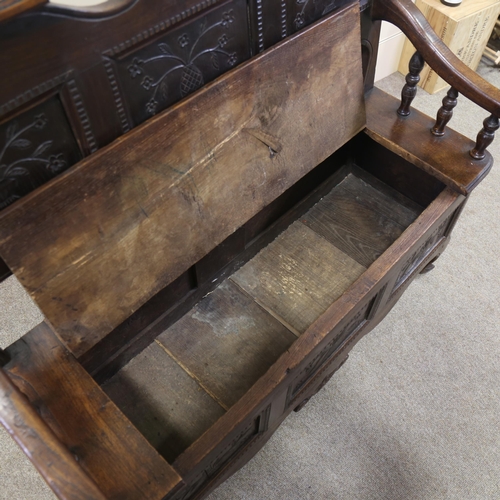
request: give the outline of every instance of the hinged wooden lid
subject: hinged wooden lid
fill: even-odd
[[[0,214],[0,254],[31,295],[62,339],[76,356],[83,354],[157,292],[178,276],[351,138],[365,126],[358,3],[354,3],[226,74],[200,91],[104,148]]]

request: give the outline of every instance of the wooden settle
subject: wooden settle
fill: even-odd
[[[500,91],[483,81],[448,50],[410,0],[268,1],[219,0],[156,2],[117,0],[104,5],[75,10],[47,5],[20,15],[12,12],[0,19],[0,62],[13,77],[0,85],[0,280],[13,272],[45,314],[47,320],[0,353],[0,419],[60,499],[129,499],[201,500],[260,450],[290,412],[302,409],[344,363],[355,343],[383,319],[418,274],[429,270],[445,248],[468,197],[493,166],[488,151],[500,114]],[[381,19],[401,27],[417,48],[400,102],[372,87]],[[410,108],[424,61],[453,86],[435,120]],[[476,144],[447,127],[460,93],[490,112]],[[55,54],[51,61],[26,60],[30,48],[36,55],[42,42]]]

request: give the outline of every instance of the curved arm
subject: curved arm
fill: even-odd
[[[63,500],[106,500],[96,485],[85,473],[80,467],[73,456],[36,412],[24,395],[20,393],[5,372],[0,367],[0,422],[21,448],[31,461],[57,496]]]
[[[6,21],[11,18],[41,5],[46,4],[49,0],[0,0],[0,22]]]
[[[377,20],[385,20],[395,25],[402,30],[425,60],[438,75],[462,94],[495,116],[500,117],[500,90],[486,81],[460,61],[440,39],[418,8],[409,0],[374,0],[372,8],[372,19]]]
[[[57,14],[75,18],[94,18],[98,19],[113,16],[131,7],[138,0],[107,0],[93,5],[81,6],[72,6],[70,0],[66,3],[62,2],[53,3],[48,0],[0,0],[0,23],[8,20],[35,8],[42,6],[44,12]]]

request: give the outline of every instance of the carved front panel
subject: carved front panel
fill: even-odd
[[[332,333],[333,339],[324,346],[302,370],[297,378],[288,390],[286,407],[288,407],[298,400],[301,392],[305,389],[308,384],[316,375],[330,360],[345,340],[351,336],[365,324],[368,319],[371,310],[376,301],[376,298],[369,301],[350,318],[343,326],[338,333]]]
[[[223,73],[250,57],[246,9],[244,0],[239,0],[223,6],[168,32],[147,45],[123,57],[115,56],[108,63],[109,67],[108,76],[113,80],[115,70],[124,96],[126,106],[133,126],[137,125],[193,92]]]
[[[268,429],[271,410],[271,405],[268,405],[264,410],[259,413],[257,417],[250,419],[246,425],[226,444],[214,452],[208,463],[204,468],[203,472],[191,480],[187,482],[186,487],[173,496],[171,500],[188,500],[195,497],[204,487],[224,469],[232,463],[237,463],[239,459],[253,448]]]
[[[447,230],[451,223],[455,213],[453,213],[440,224],[411,255],[402,266],[395,283],[392,293],[393,295],[399,288],[412,274],[437,245],[442,238],[446,236]]]
[[[24,113],[0,124],[0,209],[4,208],[67,169],[81,158],[81,154],[58,96],[54,96]]]

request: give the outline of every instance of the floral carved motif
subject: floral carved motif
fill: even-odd
[[[56,176],[81,159],[81,153],[77,145],[61,104],[58,97],[54,97],[0,125],[0,210],[6,207]]]
[[[218,73],[235,65],[238,61],[237,52],[229,48],[231,44],[231,36],[226,33],[235,20],[233,9],[222,13],[218,21],[209,24],[206,17],[201,21],[197,36],[184,32],[177,36],[174,45],[163,41],[157,44],[154,54],[146,58],[134,57],[132,61],[127,67],[130,78],[139,81],[143,91],[147,92],[149,98],[144,106],[148,115],[153,115],[160,110],[169,99],[169,86],[174,85],[170,76],[177,73],[176,84],[182,98],[198,89],[207,82],[199,62],[204,58],[208,58],[214,70]],[[215,35],[216,39],[207,46],[207,41],[212,41]]]
[[[342,4],[342,0],[295,0],[296,12],[293,22],[293,29],[298,30],[327,14]]]
[[[36,179],[41,177],[45,178],[47,173],[51,176],[53,176],[65,169],[67,165],[62,153],[51,154],[52,140],[46,140],[42,142],[36,143],[26,138],[27,132],[31,130],[42,130],[47,126],[48,120],[43,113],[35,116],[33,121],[27,126],[20,128],[17,121],[10,124],[7,129],[2,148],[0,151],[0,185],[9,181],[17,185],[20,180],[30,178],[32,183],[34,183],[33,188],[37,187]],[[24,151],[27,154],[8,163],[2,163],[6,154],[10,150]],[[5,199],[0,201],[0,208],[3,208],[17,199],[21,197],[21,193],[14,191]],[[37,170],[44,171],[37,175]]]

